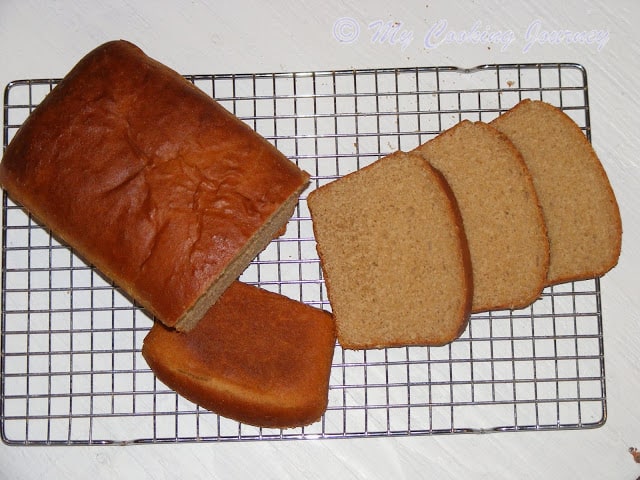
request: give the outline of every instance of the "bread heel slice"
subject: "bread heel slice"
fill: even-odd
[[[279,428],[290,428],[308,425],[319,419],[327,408],[330,372],[335,344],[335,325],[331,314],[280,295],[239,282],[234,282],[207,313],[194,329],[186,333],[176,331],[156,322],[144,340],[142,354],[152,370],[161,381],[187,399],[209,410],[240,422],[260,427]]]
[[[455,199],[443,177],[417,155],[396,152],[372,164],[313,191],[308,198],[317,246],[330,302],[336,321],[338,340],[342,347],[348,349],[378,348],[405,345],[440,345],[451,342],[463,332],[468,322],[473,288],[468,247]]]

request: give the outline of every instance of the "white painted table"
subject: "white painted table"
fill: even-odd
[[[620,204],[624,227],[623,250],[618,267],[602,279],[608,417],[604,426],[594,430],[331,440],[151,445],[119,447],[12,447],[0,445],[0,477],[5,478],[244,478],[422,478],[535,479],[550,478],[635,479],[640,476],[640,464],[635,462],[628,448],[640,446],[640,332],[639,259],[640,225],[637,210],[640,175],[637,154],[640,150],[637,88],[640,8],[635,1],[589,2],[561,2],[545,1],[506,6],[504,2],[404,2],[400,5],[376,1],[351,6],[337,1],[318,3],[238,1],[224,7],[197,1],[159,2],[38,2],[31,0],[4,0],[0,5],[0,84],[16,79],[62,77],[83,54],[104,41],[121,37],[133,41],[152,56],[184,73],[286,72],[378,67],[455,66],[468,67],[489,63],[576,62],[584,65],[588,73],[592,142],[606,168]],[[394,34],[385,36],[383,27],[395,24]],[[574,33],[558,37],[556,32],[569,30]]]

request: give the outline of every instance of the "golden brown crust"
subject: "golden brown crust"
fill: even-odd
[[[234,265],[239,254],[257,234],[262,237],[244,257],[253,258],[289,218],[278,213],[286,202],[289,216],[309,177],[245,124],[177,73],[145,55],[135,46],[122,40],[101,45],[82,59],[26,120],[9,145],[0,166],[0,182],[12,197],[59,236],[168,326],[179,324],[208,289],[231,267],[228,284],[249,264]],[[216,298],[208,294],[206,309]],[[280,223],[270,226],[275,217]]]
[[[280,295],[239,282],[234,282],[193,330],[187,333],[179,333],[156,322],[144,341],[142,354],[158,378],[181,395],[199,405],[226,417],[245,423],[262,427],[284,428],[308,425],[319,419],[327,408],[330,370],[335,346],[335,327],[331,314]]]
[[[550,264],[546,285],[591,278],[603,275],[617,264],[621,249],[622,227],[618,205],[604,168],[587,138],[576,123],[562,110],[545,102],[525,99],[492,122],[494,126],[507,135],[520,151],[532,175],[547,225],[550,242]]]

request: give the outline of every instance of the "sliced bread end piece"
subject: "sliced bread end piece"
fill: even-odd
[[[142,354],[152,370],[163,383],[194,403],[226,417],[258,427],[285,428],[304,426],[313,423],[322,416],[327,406],[330,374],[335,344],[335,325],[329,313],[275,293],[236,281],[223,294],[219,300],[190,332],[182,333],[156,322],[144,340]]]

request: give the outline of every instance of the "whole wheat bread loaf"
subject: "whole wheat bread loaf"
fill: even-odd
[[[139,48],[123,40],[103,44],[82,58],[25,121],[5,151],[0,168],[0,182],[12,199],[21,204],[54,233],[164,323],[182,330],[191,329],[225,289],[244,271],[249,263],[287,223],[308,180],[308,175],[238,118],[176,72],[145,55]]]

